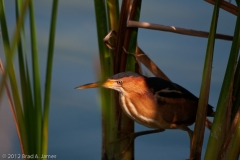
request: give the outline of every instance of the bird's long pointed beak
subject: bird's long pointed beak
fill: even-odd
[[[74,89],[83,89],[92,88],[96,88],[102,86],[102,83],[100,82],[96,82],[94,83],[90,83],[79,86]]]
[[[109,80],[108,80],[104,82],[98,82],[85,84],[77,87],[74,89],[84,89],[93,88],[102,87],[100,86],[107,88],[111,88],[113,85],[113,81]]]

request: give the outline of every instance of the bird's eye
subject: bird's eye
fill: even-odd
[[[117,84],[121,85],[122,84],[122,80],[118,80],[117,83]]]

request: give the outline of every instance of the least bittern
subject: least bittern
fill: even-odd
[[[160,78],[154,77],[149,78],[139,74],[132,72],[124,72],[115,75],[108,79],[103,83],[97,82],[83,85],[76,88],[77,89],[93,88],[101,86],[115,90],[119,92],[119,96],[120,102],[122,109],[127,116],[133,120],[145,126],[150,128],[154,128],[160,131],[164,131],[166,129],[180,129],[188,132],[190,138],[190,142],[192,142],[192,131],[187,127],[194,123],[196,118],[196,114],[198,105],[198,98],[186,89],[175,83],[170,82]],[[214,114],[213,107],[209,104],[207,107],[207,116],[213,116]]]

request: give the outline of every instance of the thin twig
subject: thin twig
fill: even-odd
[[[109,42],[110,38],[114,37],[115,39],[117,36],[117,32],[115,30],[111,30],[104,38],[103,40],[105,45],[111,50],[115,50],[116,48],[116,46],[115,46]]]
[[[221,8],[226,11],[232,14],[237,16],[238,14],[238,7],[226,1],[221,1],[220,8]],[[207,2],[214,5],[215,4],[215,0],[204,0]]]
[[[25,154],[23,145],[21,137],[19,128],[17,118],[14,107],[13,101],[11,95],[10,90],[7,83],[5,81],[5,86],[8,98],[8,99],[10,106],[13,116],[15,125],[16,127],[17,133],[20,143],[22,154]],[[0,60],[0,70],[3,76],[5,74],[3,66],[1,59]]]
[[[150,23],[146,22],[140,22],[129,20],[127,24],[127,27],[135,27],[148,29],[159,30],[168,32],[172,32],[174,33],[186,35],[193,36],[208,38],[209,32],[195,30],[187,29],[182,28],[173,26],[168,26],[157,24]],[[220,34],[216,34],[216,39],[221,39],[231,41],[233,40],[233,37],[229,35]]]

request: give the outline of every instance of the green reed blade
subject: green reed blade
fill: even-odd
[[[52,13],[51,22],[49,39],[48,54],[47,64],[46,71],[45,89],[44,98],[44,111],[43,120],[42,139],[42,154],[47,155],[48,145],[48,128],[49,118],[50,102],[51,88],[52,70],[53,61],[54,49],[55,36],[56,28],[57,16],[58,4],[58,0],[54,0],[53,2],[52,9]]]

